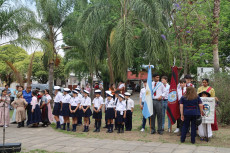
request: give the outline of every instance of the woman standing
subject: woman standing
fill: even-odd
[[[9,112],[10,98],[7,94],[7,90],[3,89],[5,90],[2,90],[2,96],[0,98],[0,126],[3,127],[3,126],[8,127],[10,123],[10,116]],[[4,113],[5,110],[5,115]],[[5,119],[5,124],[4,122]]]
[[[202,101],[198,95],[197,96],[196,89],[192,87],[187,87],[187,89],[185,95],[181,97],[180,102],[180,108],[181,116],[181,120],[184,121],[183,128],[182,126],[181,141],[182,143],[185,142],[187,132],[191,122],[191,143],[195,144],[196,128],[196,120],[197,116],[200,116],[203,109]]]
[[[217,97],[216,97],[215,96],[215,90],[211,87],[209,85],[209,79],[202,79],[202,86],[198,88],[198,92],[197,92],[198,94],[204,91],[208,92],[210,95],[212,97],[215,97],[215,99],[217,100],[215,101],[218,101]],[[218,127],[216,115],[216,111],[215,109],[214,120],[214,124],[211,124],[212,131],[217,131],[218,129]]]
[[[48,103],[47,102],[48,112],[48,117],[51,124],[53,121],[53,117],[51,108],[51,104],[50,103],[52,99],[50,95],[49,94],[49,90],[47,89],[45,89],[45,93]]]
[[[41,113],[39,104],[37,98],[37,91],[35,90],[32,91],[32,97],[33,95],[31,103],[32,108],[31,111],[32,115],[32,119],[31,120],[28,124],[33,124],[32,128],[33,127],[38,127],[39,122],[41,122]]]

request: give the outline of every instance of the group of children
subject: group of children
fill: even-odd
[[[32,127],[37,127],[40,122],[44,123],[43,124],[42,127],[47,127],[50,123],[48,116],[48,100],[46,96],[45,97],[45,93],[44,89],[43,91],[34,90],[33,92],[32,90],[32,99],[30,105],[32,106],[31,109],[31,116],[28,116],[29,119],[30,117],[30,123],[27,124],[34,126]],[[17,99],[10,104],[15,108],[16,108],[16,121],[18,124],[17,128],[24,127],[24,123],[26,119],[26,107],[28,104],[24,98],[23,99],[23,94],[22,92],[18,92],[17,95]]]
[[[89,130],[90,118],[92,115],[95,120],[95,125],[94,123],[95,130],[92,132],[100,132],[102,116],[103,109],[104,109],[106,125],[107,129],[107,133],[112,133],[114,129],[114,122],[115,124],[115,129],[117,129],[119,134],[124,132],[124,124],[127,131],[131,131],[132,127],[132,116],[134,105],[134,101],[130,98],[131,94],[127,92],[123,95],[118,92],[116,92],[114,96],[110,91],[106,91],[106,97],[104,101],[101,95],[101,90],[95,90],[95,97],[92,102],[87,90],[84,90],[82,95],[79,88],[77,88],[72,91],[68,88],[64,88],[63,94],[61,93],[61,89],[58,85],[54,87],[55,93],[53,114],[56,121],[56,128],[59,129],[70,131],[70,118],[72,118],[72,132],[76,132],[77,123],[78,119],[83,117],[84,121],[84,128],[83,132],[88,132]],[[64,120],[63,126],[61,127],[59,116],[63,116]],[[91,110],[91,102],[93,105],[93,113]],[[71,98],[70,94],[72,92],[73,96]]]

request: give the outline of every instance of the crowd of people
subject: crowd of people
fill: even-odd
[[[52,99],[48,89],[44,90],[35,90],[31,91],[31,87],[27,85],[26,90],[23,90],[23,86],[17,86],[16,94],[17,96],[14,101],[10,104],[10,92],[8,89],[8,85],[2,92],[0,100],[0,126],[8,127],[10,123],[9,106],[11,104],[14,108],[14,112],[12,116],[12,121],[17,123],[19,128],[24,127],[25,121],[27,126],[36,127],[41,123],[43,127],[49,126],[52,122],[56,122],[56,128],[59,129],[76,132],[78,125],[83,124],[83,132],[89,132],[89,126],[94,118],[94,132],[100,132],[102,121],[102,113],[105,113],[105,126],[107,129],[107,133],[111,133],[117,130],[117,133],[124,133],[124,131],[132,131],[132,117],[134,109],[134,101],[130,98],[131,94],[125,91],[125,84],[120,82],[117,89],[112,83],[108,91],[105,91],[105,100],[102,95],[102,92],[99,87],[94,91],[94,97],[92,101],[89,95],[90,91],[88,85],[83,91],[78,87],[72,90],[65,87],[62,94],[60,86],[54,86],[53,111],[51,108],[51,103]],[[195,139],[197,131],[202,141],[212,137],[212,131],[218,130],[216,115],[214,124],[208,124],[207,127],[203,123],[196,128],[196,123],[197,116],[203,115],[203,106],[200,97],[215,97],[215,90],[209,86],[209,79],[202,79],[202,86],[196,90],[191,82],[192,78],[190,75],[186,75],[185,78],[181,79],[177,87],[177,94],[179,102],[180,114],[181,117],[177,120],[177,127],[174,133],[181,137],[181,142],[185,141],[186,137],[191,136],[191,142],[195,144]],[[168,105],[168,98],[170,86],[168,83],[168,79],[166,76],[162,76],[160,82],[160,75],[154,73],[153,78],[152,87],[153,93],[152,97],[153,107],[153,114],[149,120],[151,134],[159,133],[161,136],[165,130],[165,116]],[[144,86],[140,92],[140,108],[143,109],[145,100],[147,80],[142,80]],[[142,123],[142,127],[141,131],[145,132],[146,118],[143,116]],[[168,117],[168,132],[172,132],[172,126]],[[155,127],[155,120],[157,117],[157,130]],[[82,117],[84,122],[82,124]]]

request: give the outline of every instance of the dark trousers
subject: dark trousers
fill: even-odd
[[[191,142],[194,143],[195,143],[196,131],[196,116],[194,115],[185,115],[184,118],[183,126],[182,127],[181,138],[181,142],[184,142],[185,141],[187,132],[190,127],[190,122],[191,124]]]
[[[162,101],[160,101],[153,99],[153,115],[151,117],[151,130],[155,132],[156,130],[155,129],[155,121],[157,115],[158,126],[158,130],[157,131],[160,132],[162,131]]]
[[[31,108],[32,110],[32,105],[30,104],[28,104],[26,108],[27,110],[27,126],[31,123],[32,117]]]
[[[132,129],[132,114],[131,110],[127,110],[126,112],[126,116],[125,123],[126,130],[131,131]]]

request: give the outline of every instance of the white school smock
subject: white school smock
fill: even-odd
[[[113,99],[109,100],[107,98],[106,102],[106,106],[107,104],[106,108],[115,108],[116,107],[115,102]]]
[[[54,102],[56,103],[60,103],[62,101],[63,95],[59,90],[58,92],[54,98]]]
[[[94,98],[92,103],[94,104],[94,107],[99,108],[100,108],[100,106],[104,104],[103,99],[101,96],[100,97],[96,97]]]
[[[116,111],[122,111],[120,112],[126,111],[126,103],[123,99],[123,101],[120,102],[119,100],[116,107]]]
[[[81,100],[81,106],[91,106],[91,98],[87,96],[86,99],[84,96]]]
[[[70,103],[71,97],[69,94],[65,94],[67,95],[63,95],[62,103]]]
[[[70,105],[73,106],[78,106],[79,103],[81,103],[81,101],[78,96],[76,97],[72,97],[70,101]]]
[[[131,99],[129,98],[125,101],[127,101],[126,109],[129,110],[131,110],[131,108],[134,108],[134,101]]]

